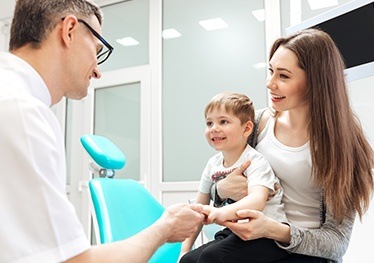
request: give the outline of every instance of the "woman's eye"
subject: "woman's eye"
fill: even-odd
[[[280,77],[286,79],[288,78],[288,76],[283,74],[280,74]]]

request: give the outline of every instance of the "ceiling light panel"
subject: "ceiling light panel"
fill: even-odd
[[[181,37],[181,33],[179,33],[176,29],[172,28],[171,29],[167,29],[163,30],[162,35],[163,38],[166,39],[171,39]]]
[[[265,9],[261,9],[257,10],[253,10],[252,13],[255,18],[259,21],[261,22],[265,21]]]
[[[139,45],[139,42],[133,38],[131,37],[127,37],[119,39],[118,39],[115,41],[124,46],[132,46]]]
[[[309,5],[312,11],[313,10],[321,9],[323,8],[330,7],[338,5],[338,0],[308,0]]]
[[[227,23],[221,18],[220,17],[218,18],[211,19],[199,21],[199,23],[205,30],[209,31],[221,29],[227,28],[229,27]]]

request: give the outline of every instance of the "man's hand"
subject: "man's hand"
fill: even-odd
[[[179,203],[170,206],[166,208],[160,220],[165,221],[164,223],[168,224],[170,230],[167,236],[167,242],[177,242],[182,241],[189,237],[197,231],[199,226],[201,225],[205,217],[202,213],[202,204],[187,204]]]

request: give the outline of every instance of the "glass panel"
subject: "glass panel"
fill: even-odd
[[[125,155],[127,161],[125,167],[121,170],[116,172],[115,178],[129,178],[137,180],[140,180],[140,82],[105,88],[97,89],[95,91],[94,129],[94,133],[106,137],[119,147]]]
[[[105,6],[101,9],[104,15],[103,26],[103,37],[114,47],[114,51],[108,60],[103,63],[99,67],[103,72],[123,68],[149,64],[149,0],[135,0],[131,1],[124,1],[116,4]],[[127,38],[130,37],[140,43],[136,45],[125,46],[116,41],[119,39]]]
[[[257,109],[267,106],[267,92],[265,86],[266,71],[265,30],[264,22],[257,20],[251,12],[265,8],[262,0],[239,0],[235,1],[219,0],[192,0],[188,1],[180,0],[163,0],[163,29],[175,29],[182,35],[177,38],[163,39],[163,169],[164,181],[198,181],[209,157],[215,153],[206,142],[204,134],[205,122],[203,113],[205,106],[212,96],[221,91],[229,90],[247,94],[254,102]],[[208,31],[199,25],[199,21],[221,17],[227,23],[228,27],[220,30]]]

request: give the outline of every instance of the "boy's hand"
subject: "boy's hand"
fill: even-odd
[[[202,214],[206,215],[206,220],[205,218],[204,224],[210,224],[214,223],[222,225],[227,219],[226,218],[226,214],[223,210],[222,208],[218,208],[211,206],[205,206],[204,205]]]

